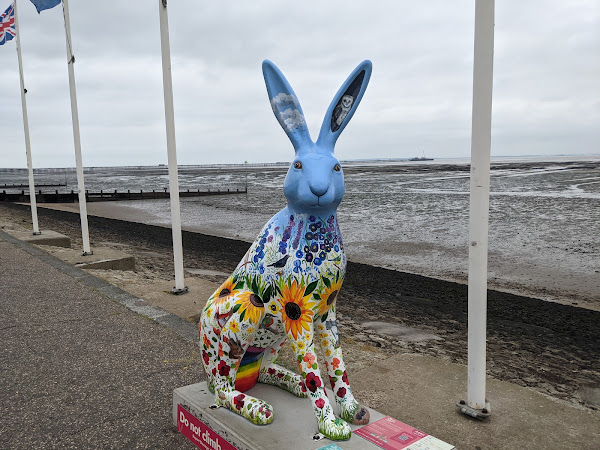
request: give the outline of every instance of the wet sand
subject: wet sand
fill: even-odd
[[[518,247],[523,245],[519,239],[502,242],[503,249],[490,248],[488,256],[488,285],[490,289],[600,311],[600,263],[595,271],[577,265],[577,258],[569,264],[558,262],[540,248],[538,252],[526,252],[520,258],[508,257],[507,252],[520,253]],[[345,241],[349,260],[360,263],[462,284],[467,284],[468,248],[454,243],[409,242],[401,237],[383,242],[356,239],[351,237]],[[204,217],[201,224],[182,227],[187,231],[228,238],[235,235],[239,240],[249,243],[253,242],[255,230],[259,230],[263,222],[262,217],[254,218],[255,223],[234,220],[226,211],[220,211],[208,217]],[[87,204],[88,213],[94,216],[168,227],[168,223],[159,222],[152,213],[129,202],[95,202]],[[43,204],[43,208],[79,213],[79,203]],[[169,208],[168,200],[147,200],[154,202]],[[575,256],[581,248],[565,249]]]
[[[600,406],[585,399],[585,392],[597,392],[600,388],[600,312],[490,289],[488,296],[488,374],[493,377],[533,388],[554,398],[594,409]],[[339,324],[342,335],[362,349],[362,354],[388,356],[403,352],[425,354],[466,365],[467,349],[467,287],[463,284],[358,263],[349,262],[347,276],[338,302]],[[121,247],[136,257],[137,270],[146,277],[172,278],[171,230],[164,227],[91,216],[89,220],[92,244]],[[184,231],[183,236],[185,266],[231,273],[248,248],[248,242]],[[40,222],[42,226],[68,235],[81,245],[78,213],[39,208]],[[415,328],[440,338],[414,342],[366,329],[367,322],[383,322]],[[24,224],[30,223],[28,206],[1,204],[0,220]],[[90,205],[98,215],[103,207],[114,212],[114,205]],[[368,364],[364,358],[356,364]]]

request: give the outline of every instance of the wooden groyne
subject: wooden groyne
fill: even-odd
[[[129,190],[125,192],[99,190],[99,192],[92,192],[86,189],[86,202],[114,201],[140,200],[155,199],[162,199],[169,198],[170,194],[166,189],[162,190],[142,191],[144,190],[134,191]],[[69,192],[60,192],[56,190],[53,192],[44,192],[40,189],[36,194],[36,202],[41,203],[73,203],[78,202],[78,193],[72,190]],[[180,197],[192,197],[218,195],[247,194],[247,188],[237,189],[222,189],[202,191],[198,190],[186,190],[178,192]],[[18,193],[8,193],[4,189],[0,194],[0,201],[17,202],[22,202],[26,203],[30,201],[29,193],[24,190]]]
[[[38,183],[34,185],[36,188],[45,187],[64,187],[68,185],[65,183]],[[0,185],[0,188],[10,189],[19,188],[29,188],[29,184],[7,184],[5,183],[4,185]]]

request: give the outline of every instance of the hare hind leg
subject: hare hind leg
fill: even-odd
[[[235,387],[237,374],[242,358],[252,341],[253,335],[247,331],[253,327],[246,327],[245,331],[242,331],[243,320],[240,320],[240,313],[233,313],[219,331],[219,335],[215,333],[210,337],[206,336],[210,331],[204,332],[205,323],[201,329],[201,338],[204,342],[204,337],[213,342],[212,336],[216,338],[214,354],[207,362],[203,354],[206,371],[209,377],[209,387],[214,389],[216,405],[225,407],[259,425],[263,425],[272,422],[274,417],[272,406],[261,400],[241,392]]]
[[[279,351],[287,342],[287,336],[284,335],[269,348],[264,353],[259,374],[258,382],[279,387],[289,392],[298,397],[304,398],[308,398],[307,390],[303,378],[298,374],[276,364],[277,355]]]

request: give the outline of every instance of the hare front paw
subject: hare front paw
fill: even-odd
[[[349,425],[341,419],[335,418],[334,420],[330,419],[319,421],[319,432],[329,439],[334,440],[346,440],[350,439],[351,435],[351,429]]]

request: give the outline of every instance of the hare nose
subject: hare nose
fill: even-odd
[[[325,194],[328,190],[328,185],[324,185],[322,186],[310,186],[310,189],[313,194],[318,197],[319,197]]]

